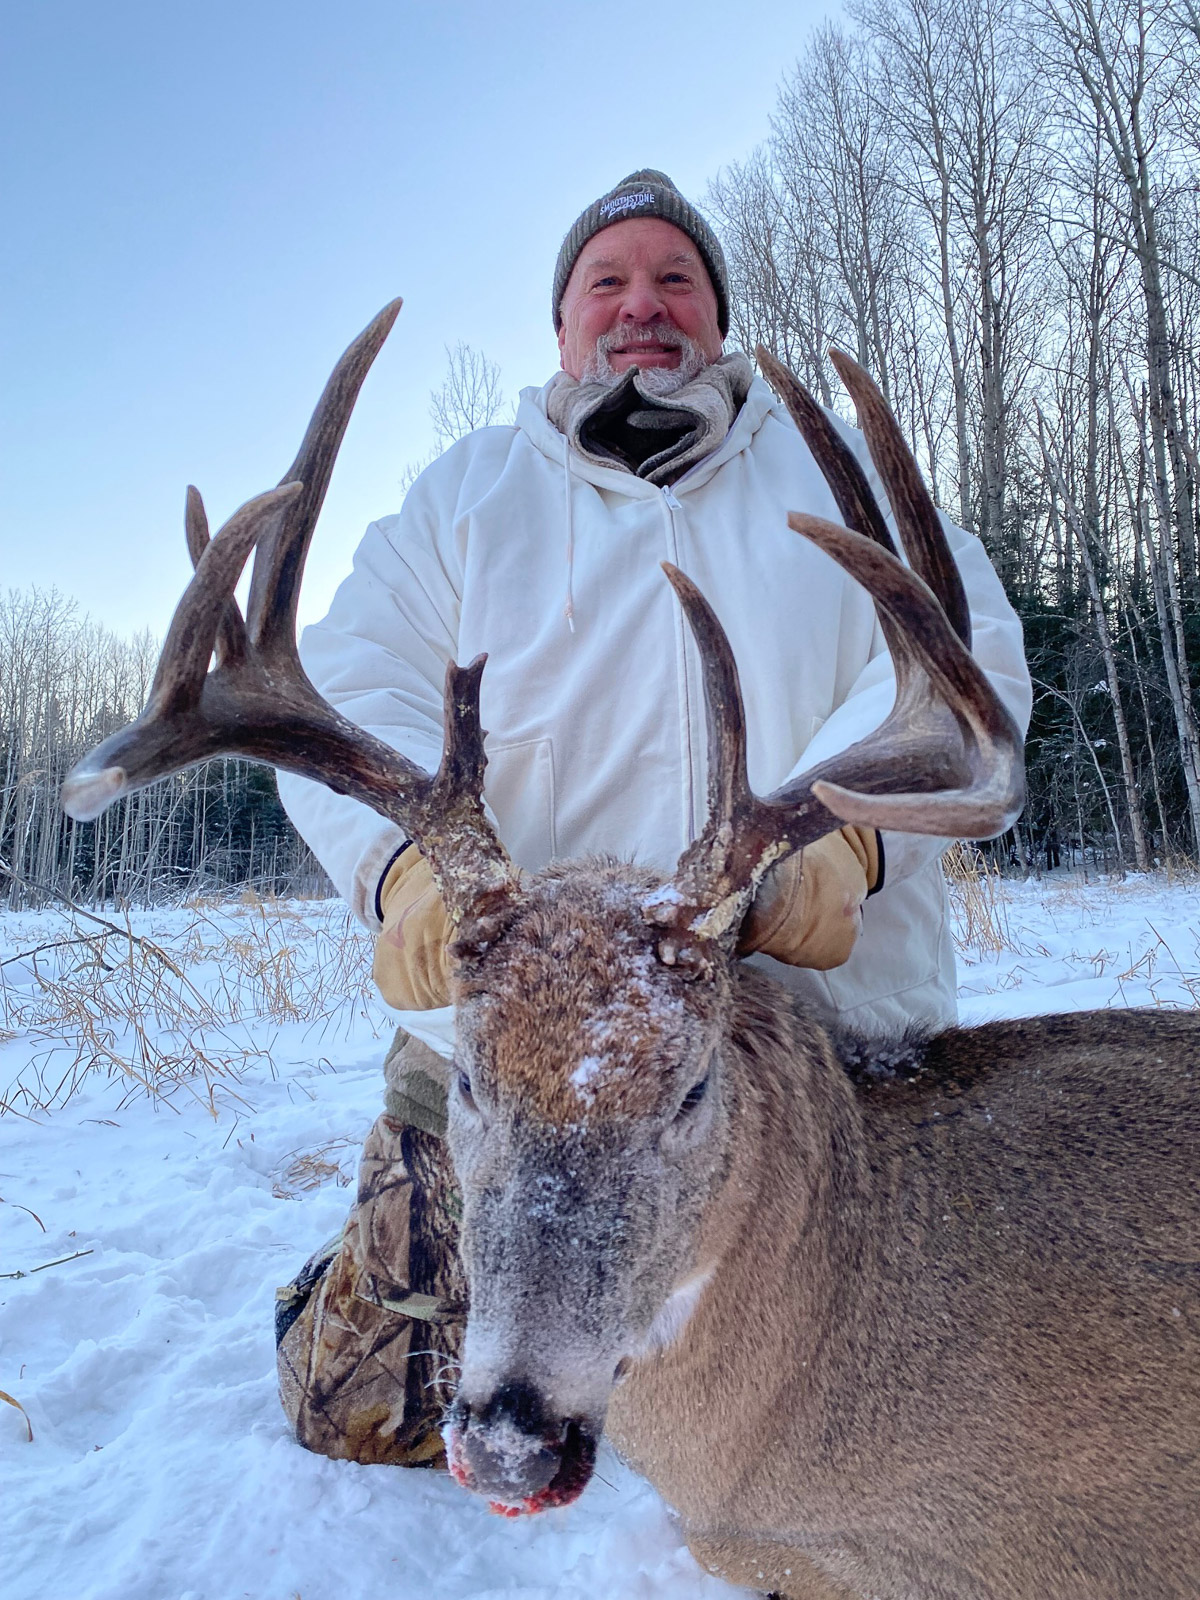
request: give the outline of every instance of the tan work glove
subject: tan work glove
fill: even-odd
[[[372,977],[384,1000],[392,1007],[405,1010],[428,1010],[449,1004],[448,966],[446,947],[450,932],[448,917],[427,863],[415,846],[409,846],[390,864],[379,890],[378,903],[384,926],[376,941]]]
[[[821,970],[838,967],[850,957],[860,933],[862,903],[878,882],[880,857],[877,831],[849,824],[807,846],[779,863],[765,878],[742,927],[737,954],[745,956],[761,952],[789,965]]]

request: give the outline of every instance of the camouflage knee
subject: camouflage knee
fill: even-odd
[[[302,1445],[334,1458],[404,1465],[441,1465],[445,1461],[439,1427],[455,1387],[465,1307],[465,1284],[457,1250],[460,1203],[442,1139],[387,1112],[376,1121],[363,1148],[357,1199],[341,1236],[311,1258],[295,1281],[277,1294],[278,1369],[282,1404]]]

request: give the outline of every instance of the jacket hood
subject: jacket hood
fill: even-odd
[[[786,414],[762,376],[754,377],[745,400],[723,443],[672,485],[672,493],[685,493],[704,484],[720,466],[747,448],[772,411],[786,418]],[[521,391],[515,426],[542,455],[563,467],[567,448],[565,438],[547,417],[547,399],[557,374],[540,388],[529,387]],[[605,490],[639,498],[659,497],[662,489],[630,472],[591,463],[577,452],[571,452],[570,475]]]

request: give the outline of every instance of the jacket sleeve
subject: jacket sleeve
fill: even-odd
[[[426,471],[409,492],[401,513],[371,524],[355,554],[352,571],[338,589],[325,620],[304,630],[300,644],[301,661],[317,689],[338,710],[428,771],[436,770],[443,747],[443,687],[446,664],[455,654],[459,621],[463,558],[461,500],[464,441]],[[280,772],[278,789],[287,813],[359,920],[373,932],[380,928],[374,895],[382,874],[405,838],[397,827],[361,803],[307,780]]]
[[[941,515],[941,522],[964,585],[972,626],[972,652],[1023,735],[1028,727],[1032,704],[1032,687],[1024,653],[1022,628],[981,541]],[[890,711],[895,699],[895,673],[880,629],[876,623],[872,655],[845,698],[811,739],[792,775],[806,772],[828,757],[840,753],[878,727]],[[900,882],[939,856],[950,841],[927,836],[884,832],[885,885]],[[894,532],[895,526],[883,487],[866,450],[862,436],[834,418],[868,473],[868,478]]]

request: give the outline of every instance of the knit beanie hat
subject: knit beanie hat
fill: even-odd
[[[729,330],[728,275],[723,251],[714,231],[665,174],[654,169],[642,169],[631,174],[581,213],[566,235],[558,253],[553,280],[552,311],[556,333],[561,327],[561,302],[572,270],[583,247],[596,234],[613,223],[639,217],[658,217],[674,225],[688,235],[698,249],[716,293],[719,329],[723,337]]]

